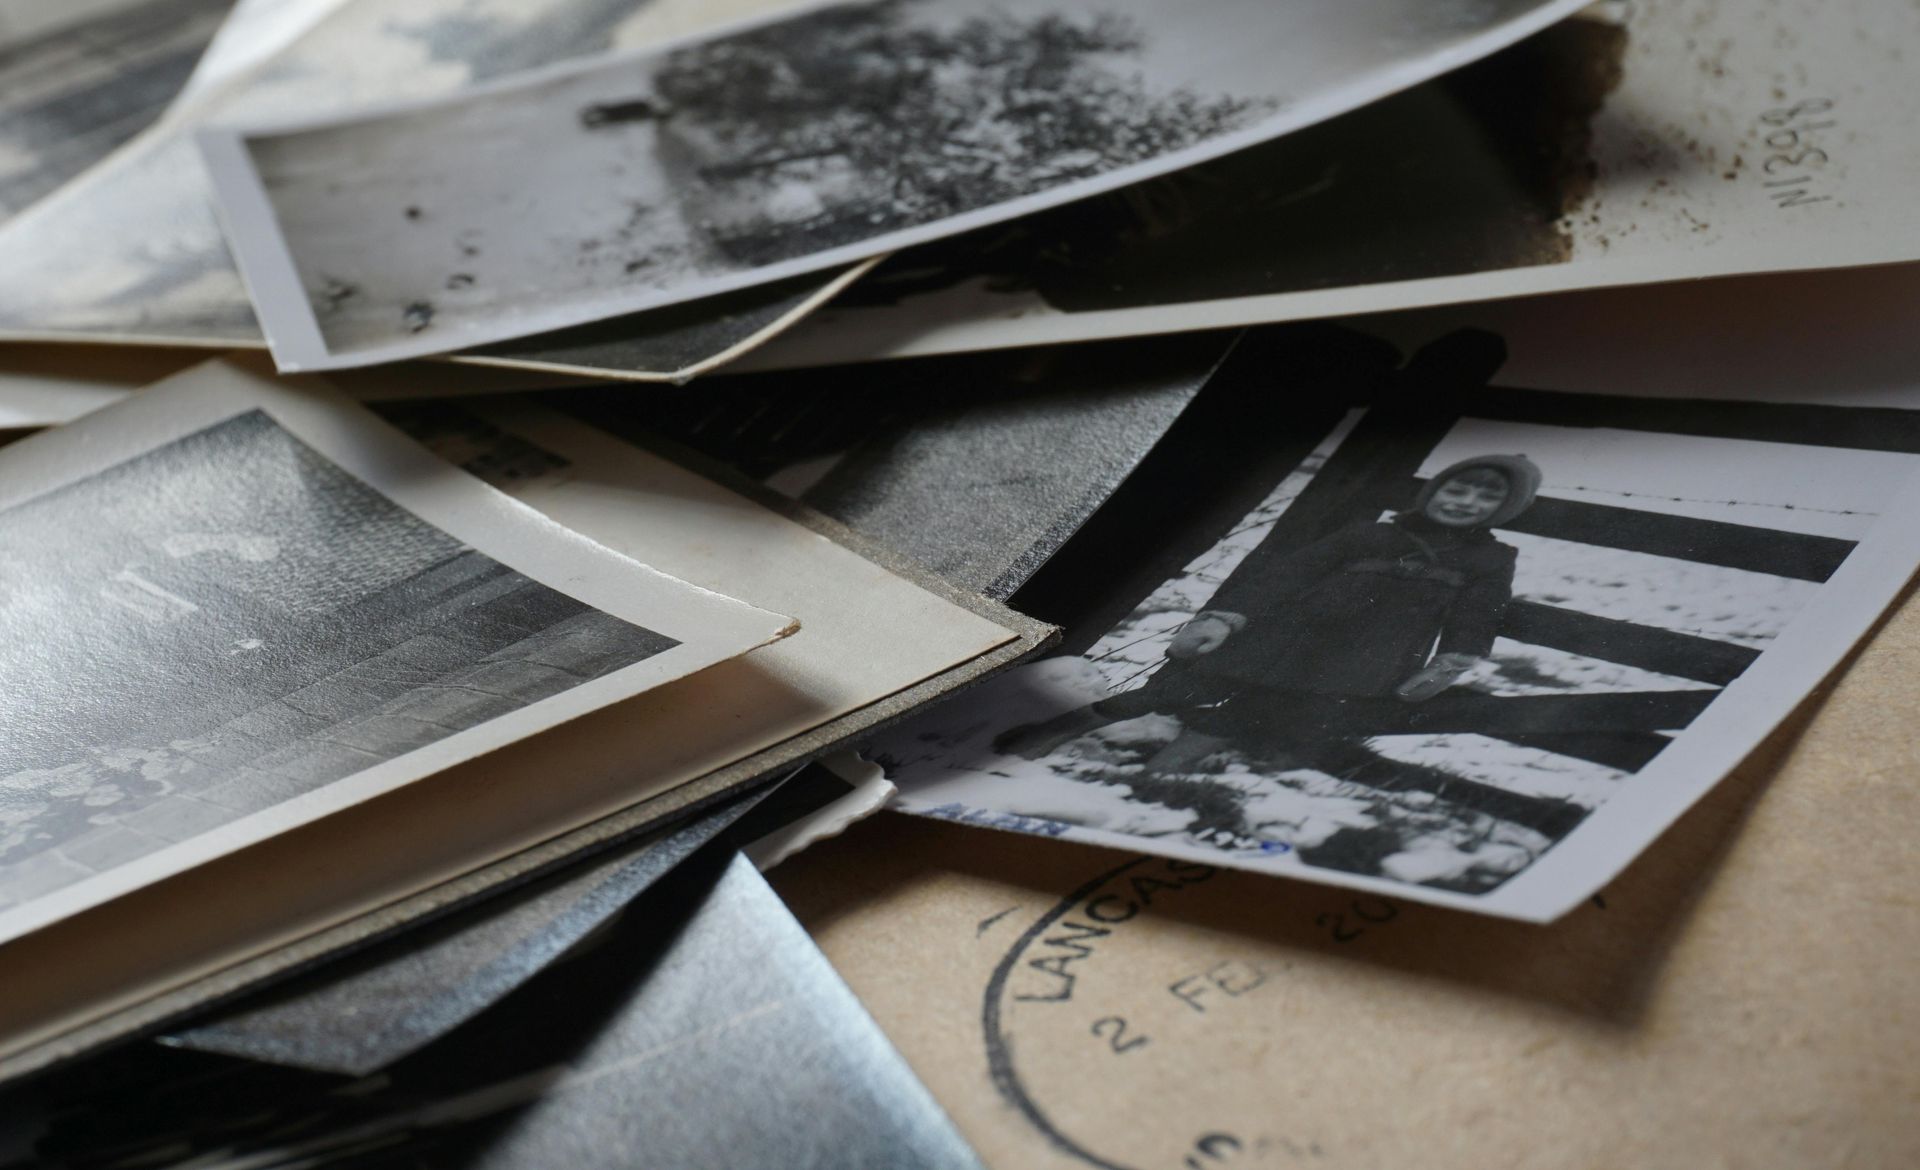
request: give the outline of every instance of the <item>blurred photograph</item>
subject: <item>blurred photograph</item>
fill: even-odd
[[[527,0],[253,0],[235,11],[179,100],[190,104],[22,213],[17,224],[0,225],[0,266],[14,277],[0,286],[0,338],[231,348],[263,345],[255,310],[221,233],[211,185],[191,135],[200,124],[347,110],[380,101],[435,95],[572,58],[606,53],[661,34],[774,7],[773,0]],[[598,372],[654,381],[685,375],[780,331],[850,279],[858,266],[761,286],[638,321],[616,320],[501,345],[474,359],[486,364]],[[7,159],[21,155],[17,210],[57,179],[51,161],[90,148],[66,123],[46,122],[57,110],[39,110],[40,86],[23,82],[18,91],[28,113],[0,130],[0,145],[12,133],[13,151],[0,150],[0,201],[9,200]],[[131,35],[156,60],[163,46],[179,46],[190,26],[174,11],[166,38],[125,20],[112,37],[91,36],[80,59],[103,68],[132,52],[117,42]],[[191,0],[136,0],[150,10],[179,9]],[[91,118],[103,108],[90,97],[71,112]],[[118,71],[104,82],[120,94],[133,80]],[[193,57],[177,53],[170,60],[184,73]],[[0,48],[0,86],[11,57]],[[212,36],[217,12],[202,30]]]
[[[48,20],[55,6],[11,0],[0,5],[0,223],[49,194],[149,126],[176,100],[231,7],[231,0],[125,0],[57,6],[69,10],[66,20]]]

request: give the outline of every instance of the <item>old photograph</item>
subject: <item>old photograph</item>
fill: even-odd
[[[12,551],[0,590],[0,669],[12,699],[0,742],[0,938],[353,802],[772,640],[790,621],[680,582],[564,531],[449,467],[345,402],[291,390],[228,366],[212,366],[0,457],[0,522]],[[50,466],[66,471],[56,487],[37,482]]]
[[[1579,7],[1559,0],[1437,3],[1215,0],[1176,13],[1147,0],[1064,5],[1057,0],[883,0],[813,8],[713,35],[354,117],[203,131],[201,139],[229,239],[282,369],[330,368],[457,349],[688,300],[833,266],[1125,186],[1309,126],[1503,47]]]
[[[465,0],[277,0],[249,6],[253,30],[211,62],[228,80],[202,89],[191,110],[148,132],[0,230],[0,266],[12,276],[0,288],[0,337],[15,340],[101,341],[229,348],[263,345],[260,328],[220,231],[213,194],[190,133],[198,124],[342,111],[378,101],[437,95],[552,62],[607,52],[774,5],[776,0],[541,0],[477,6]],[[685,306],[665,320],[611,321],[549,339],[525,339],[474,359],[485,364],[613,371],[626,375],[679,376],[776,333],[849,278],[845,269]],[[262,62],[250,56],[262,36],[294,38]]]
[[[1920,256],[1920,229],[1904,194],[1920,176],[1904,140],[1920,109],[1899,47],[1920,31],[1920,15],[1896,0],[1860,4],[1845,23],[1811,0],[1761,6],[1601,3],[1477,63],[1278,141],[1036,217],[904,252],[757,360],[770,367],[1258,323],[1686,277],[1880,263]]]
[[[10,218],[114,150],[159,118],[182,90],[230,7],[231,0],[116,0],[104,5],[81,6],[78,18],[51,28],[29,21],[30,31],[0,40],[0,221]],[[0,35],[8,34],[24,7],[17,3],[0,5]],[[43,12],[55,6],[35,4],[26,6]]]
[[[1237,467],[1186,476],[1178,522],[1139,512],[1130,564],[1103,553],[1082,562],[1080,611],[1066,615],[1070,654],[1046,660],[883,737],[873,749],[912,812],[1352,885],[1523,918],[1550,919],[1593,892],[1748,751],[1828,671],[1904,583],[1920,556],[1920,540],[1878,518],[1898,514],[1920,468],[1920,416],[1907,410],[1707,400],[1680,402],[1483,386],[1504,348],[1495,336],[1467,332],[1444,337],[1343,407],[1333,384]]]

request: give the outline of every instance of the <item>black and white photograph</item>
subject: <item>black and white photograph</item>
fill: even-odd
[[[330,368],[454,350],[715,294],[861,259],[1117,188],[1309,126],[1506,46],[1580,6],[1562,1],[1212,0],[1174,12],[1148,0],[1062,5],[1056,0],[877,0],[817,7],[694,39],[357,116],[248,127],[214,126],[199,135],[230,242],[282,370]]]
[[[1031,218],[905,251],[754,361],[769,368],[1259,323],[1707,275],[1881,263],[1920,255],[1920,236],[1904,194],[1918,177],[1905,130],[1920,113],[1902,47],[1920,32],[1920,15],[1896,0],[1857,4],[1843,23],[1815,0],[1711,6],[1668,1],[1598,4],[1478,62],[1280,140]]]
[[[111,0],[107,3],[54,5],[15,0],[0,6],[0,222],[10,218],[102,158],[154,122],[176,100],[231,7],[231,0]],[[55,9],[67,9],[65,20],[49,25],[45,18]]]
[[[249,15],[256,29],[226,49],[213,45],[215,82],[205,83],[186,108],[0,228],[0,267],[12,276],[0,286],[0,338],[230,348],[263,345],[257,318],[221,233],[209,179],[191,137],[199,124],[342,111],[380,101],[445,94],[538,66],[630,47],[656,36],[775,6],[772,0],[531,0],[478,4],[468,0],[278,0]],[[472,360],[486,364],[614,371],[625,377],[680,377],[775,334],[847,281],[852,266],[686,306],[665,318],[630,324],[616,319],[549,339],[523,339]],[[277,51],[262,50],[260,38],[287,40]]]
[[[82,907],[774,640],[792,629],[790,620],[686,584],[563,530],[435,458],[346,402],[214,364],[48,437],[19,444],[0,459],[0,523],[11,551],[0,597],[0,665],[11,700],[0,742],[0,937],[11,937]]]
[[[1910,500],[1920,462],[1920,416],[1909,410],[1698,399],[1674,401],[1486,387],[1504,343],[1468,330],[1437,341],[1392,375],[1394,388],[1340,404],[1340,386],[1287,385],[1294,417],[1236,466],[1185,476],[1177,525],[1143,507],[1129,565],[1104,552],[1084,567],[1082,609],[1067,616],[1069,654],[1043,660],[881,738],[871,755],[902,788],[901,807],[927,815],[1304,877],[1524,918],[1550,919],[1592,892],[1733,765],[1823,676],[1907,579],[1920,555],[1913,532],[1878,522]]]

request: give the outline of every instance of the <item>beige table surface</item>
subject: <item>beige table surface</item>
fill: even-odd
[[[1842,675],[1592,903],[1548,928],[1505,922],[1283,880],[1141,860],[1119,853],[882,813],[774,871],[773,882],[991,1167],[1083,1167],[1537,1168],[1920,1167],[1920,603],[1910,595]]]

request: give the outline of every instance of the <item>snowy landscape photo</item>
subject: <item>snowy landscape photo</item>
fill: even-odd
[[[1815,685],[1819,666],[1770,653],[1797,622],[1834,607],[1878,606],[1834,581],[1920,466],[1910,424],[1871,435],[1843,408],[1719,404],[1686,411],[1596,396],[1493,390],[1451,395],[1443,407],[1356,406],[1249,511],[1191,516],[1217,536],[1080,653],[1042,660],[897,730],[873,748],[911,811],[983,825],[1088,840],[1493,908],[1566,899],[1521,879],[1574,839],[1589,853],[1603,809],[1634,822],[1610,846],[1615,869],[1652,837],[1642,799],[1681,769],[1704,790],[1703,743],[1735,762],[1745,750],[1725,737],[1765,730],[1731,715],[1744,694]],[[1661,433],[1662,410],[1690,433]],[[1765,684],[1742,683],[1765,664]]]
[[[0,909],[18,905],[655,655],[675,640],[612,617],[527,577],[404,511],[255,410],[1,514],[12,548],[0,618],[7,632],[0,670],[14,699],[0,742]],[[86,647],[78,657],[46,653],[62,644]]]

